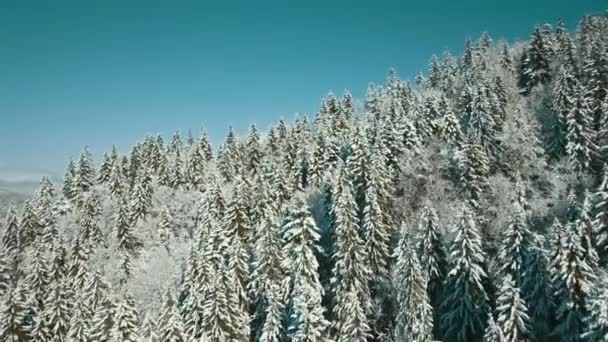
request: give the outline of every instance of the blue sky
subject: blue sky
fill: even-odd
[[[370,82],[381,82],[391,66],[403,77],[410,78],[427,65],[430,55],[449,49],[459,54],[466,38],[476,38],[486,30],[496,39],[505,38],[510,41],[527,38],[534,25],[563,19],[572,28],[583,14],[604,12],[605,4],[600,0],[422,1],[213,1],[106,1],[0,1],[0,170],[48,170],[61,174],[68,158],[77,156],[82,146],[89,145],[97,155],[115,144],[124,152],[147,133],[170,134],[176,130],[197,132],[204,125],[217,145],[230,124],[243,133],[254,120],[262,130],[281,117],[292,118],[295,113],[315,113],[322,97],[330,90],[340,94],[347,89],[360,98]]]

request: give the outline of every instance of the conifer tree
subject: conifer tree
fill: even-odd
[[[453,228],[454,242],[450,250],[450,265],[451,269],[447,276],[446,287],[451,290],[444,295],[442,321],[445,340],[462,342],[467,341],[481,341],[485,327],[485,320],[489,311],[488,296],[484,284],[487,278],[485,253],[482,249],[482,242],[478,227],[470,210],[465,206],[462,210],[457,223]]]
[[[135,255],[144,244],[135,236],[131,222],[131,216],[130,218],[128,203],[125,197],[121,197],[118,206],[115,221],[114,235],[117,242],[118,249]]]
[[[521,297],[520,291],[511,275],[505,275],[501,286],[499,292],[496,305],[497,317],[497,323],[506,341],[529,341],[529,318],[524,300]]]
[[[319,232],[306,203],[303,193],[299,192],[294,195],[288,210],[283,230],[283,236],[285,243],[283,248],[284,258],[282,264],[288,275],[284,283],[285,293],[291,300],[289,323],[287,334],[293,341],[330,341],[328,334],[329,323],[324,316],[324,309],[321,303],[324,292],[318,277],[319,264],[314,253],[321,253],[318,243],[320,238]]]
[[[521,287],[524,275],[526,262],[534,242],[534,238],[528,224],[528,219],[524,210],[518,201],[514,201],[512,205],[513,209],[509,223],[505,230],[502,231],[501,238],[501,242],[498,253],[500,272],[503,276],[507,274],[511,275],[511,280],[515,282],[516,286]]]
[[[7,255],[5,251],[0,251],[0,297],[2,297],[5,293],[9,291],[11,287],[13,278],[12,276],[13,270],[12,265],[10,265],[10,259],[8,255]]]
[[[492,314],[489,313],[486,328],[484,333],[483,342],[505,342],[505,338],[500,328],[496,323]]]
[[[124,195],[126,191],[124,176],[119,163],[116,163],[112,169],[110,174],[110,178],[108,186],[112,195],[118,197]]]
[[[581,243],[581,238],[577,233],[575,228],[570,226],[565,233],[561,244],[562,251],[556,261],[558,269],[554,282],[556,284],[555,293],[557,309],[557,324],[552,333],[553,336],[558,336],[564,341],[580,341],[584,326],[583,320],[586,315],[585,302],[591,291],[595,278],[591,268],[585,261],[584,250]]]
[[[70,319],[72,307],[71,303],[69,299],[70,295],[70,291],[65,282],[52,282],[49,287],[47,297],[44,304],[44,310],[42,314],[42,318],[49,332],[55,341],[63,341],[66,339],[70,326]]]
[[[583,89],[579,85],[573,95],[573,105],[566,117],[566,152],[571,166],[575,171],[584,172],[590,170],[592,159],[595,155],[597,148],[594,141],[590,111]]]
[[[442,233],[438,225],[439,221],[437,215],[429,201],[422,209],[418,223],[418,239],[416,249],[420,256],[420,260],[421,272],[427,276],[427,287],[429,299],[434,311],[434,322],[440,322],[441,312],[441,301],[444,294],[443,285],[447,272],[447,258]],[[435,327],[435,335],[439,336],[440,333],[438,323]]]
[[[187,340],[184,331],[184,326],[177,308],[177,304],[171,293],[171,289],[168,289],[165,293],[163,307],[158,326],[160,341],[173,342],[186,342]]]
[[[369,289],[370,270],[366,262],[364,241],[360,237],[356,203],[354,198],[352,185],[346,164],[342,163],[339,168],[337,179],[333,189],[333,205],[332,210],[334,219],[335,241],[334,267],[332,281],[335,304],[333,310],[335,321],[335,328],[338,341],[366,341],[371,330],[366,318],[371,304]]]
[[[5,251],[11,254],[15,257],[15,254],[21,250],[21,234],[19,224],[16,212],[14,208],[10,207],[6,215],[6,221],[2,238],[2,245]]]
[[[9,290],[6,294],[0,297],[2,301],[0,303],[0,340],[4,342],[19,342],[28,340],[30,331],[26,319],[27,313],[28,315],[25,299],[20,285],[17,285]]]
[[[31,294],[33,302],[35,308],[40,309],[44,307],[45,296],[48,291],[48,286],[50,281],[49,268],[46,255],[40,246],[38,246],[30,251],[31,259],[30,267],[27,274],[26,283],[29,288],[29,293]]]
[[[110,157],[107,153],[104,153],[97,177],[97,182],[101,184],[107,183],[110,179],[111,172],[113,167],[113,163],[111,158]]]
[[[116,311],[117,309],[114,303],[110,298],[106,298],[103,303],[99,304],[96,309],[91,324],[90,338],[94,341],[105,342],[114,342],[115,340],[114,330],[119,328],[115,327],[118,323],[118,316]]]
[[[168,244],[173,234],[173,219],[170,212],[168,208],[164,208],[161,213],[159,222],[157,226],[157,231],[158,237],[162,245],[169,251],[169,246]]]
[[[547,83],[551,78],[549,62],[549,53],[546,40],[542,34],[539,27],[536,27],[532,35],[531,42],[525,54],[526,63],[522,65],[522,69],[520,77],[520,83],[523,89],[523,94],[528,94],[532,88],[539,84]]]
[[[524,268],[523,281],[521,285],[521,293],[528,309],[528,314],[530,318],[530,339],[538,341],[545,339],[550,333],[552,328],[554,307],[553,306],[553,286],[549,272],[549,264],[546,254],[542,246],[542,241],[537,241],[528,254]]]
[[[82,295],[77,295],[76,305],[74,307],[74,313],[70,321],[70,328],[67,334],[67,340],[71,342],[86,342],[90,341],[90,335],[91,321],[93,317],[93,313],[86,300]]]
[[[70,159],[66,168],[63,180],[62,191],[63,195],[68,199],[72,200],[76,197],[77,187],[76,189],[77,183],[77,171],[73,159]]]
[[[76,183],[78,190],[84,192],[89,191],[91,187],[95,184],[95,170],[92,156],[88,148],[89,147],[85,147],[81,154],[80,158],[78,162],[77,179]]]
[[[586,308],[589,313],[585,320],[586,326],[586,330],[582,337],[586,341],[593,341],[604,342],[608,341],[608,285],[606,273],[602,273],[598,278],[591,295],[587,301]]]
[[[139,328],[138,313],[134,301],[130,294],[125,293],[122,300],[121,300],[116,309],[115,316],[115,321],[112,330],[112,341],[119,342],[135,342],[139,341],[138,326]]]
[[[593,231],[596,238],[597,249],[599,257],[604,265],[608,262],[608,168],[605,164],[601,183],[600,183],[594,195],[595,201],[595,207],[594,209],[595,215],[593,223]]]
[[[433,341],[433,312],[427,291],[428,278],[426,274],[422,269],[414,246],[407,232],[407,227],[402,223],[401,235],[396,253],[396,263],[394,273],[394,286],[396,290],[396,306],[397,314],[396,318],[395,337],[396,340],[424,341]]]

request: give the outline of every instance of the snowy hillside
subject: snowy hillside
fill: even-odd
[[[35,195],[22,205],[2,209],[0,268],[0,341],[267,341],[354,341],[608,341],[608,172],[604,165],[608,156],[608,17],[583,17],[576,32],[568,32],[562,24],[534,27],[529,41],[510,46],[484,35],[466,43],[463,56],[432,56],[428,69],[411,84],[391,71],[383,85],[371,85],[364,100],[355,101],[350,94],[326,96],[313,120],[280,121],[263,137],[252,124],[248,136],[238,137],[230,128],[221,147],[212,147],[204,130],[196,137],[146,136],[129,151],[110,150],[97,162],[86,147],[79,160],[70,162],[61,184],[44,177]]]

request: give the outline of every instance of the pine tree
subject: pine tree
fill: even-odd
[[[116,342],[135,342],[139,341],[138,326],[139,328],[138,313],[134,301],[130,294],[125,293],[122,299],[116,309],[115,320],[112,330],[112,340]]]
[[[335,303],[333,311],[337,341],[366,341],[370,333],[370,328],[366,318],[369,313],[370,303],[369,283],[370,275],[370,270],[366,263],[364,243],[360,236],[357,214],[357,208],[354,198],[352,185],[346,164],[342,163],[339,167],[338,176],[333,191],[333,196],[334,201],[332,210],[335,221],[335,263],[332,280],[334,299]]]
[[[97,177],[97,182],[101,184],[107,183],[110,179],[111,172],[113,167],[113,163],[111,158],[110,157],[107,153],[104,153]]]
[[[69,300],[70,293],[66,283],[62,282],[54,282],[50,284],[47,297],[45,301],[43,315],[44,324],[48,327],[48,330],[55,341],[64,341],[70,328],[70,317],[72,308],[71,303]]]
[[[300,192],[295,194],[288,209],[287,216],[283,227],[285,244],[283,248],[284,258],[282,264],[288,275],[284,283],[285,293],[291,299],[289,323],[287,333],[293,341],[330,341],[328,334],[329,323],[324,316],[324,309],[321,303],[324,292],[318,277],[319,264],[314,253],[322,253],[318,244],[320,237],[319,232],[305,201],[304,194]]]
[[[131,216],[130,218],[128,203],[125,197],[121,197],[119,201],[114,231],[114,235],[117,242],[118,249],[135,255],[137,254],[139,249],[144,245],[134,234],[133,227],[131,224]]]
[[[553,318],[553,285],[551,281],[551,277],[548,272],[549,268],[549,263],[546,256],[546,252],[542,248],[542,241],[537,241],[528,254],[524,267],[523,281],[521,285],[521,294],[528,308],[528,312],[530,319],[530,335],[532,340],[540,341],[546,338],[551,333]]]
[[[496,305],[497,317],[497,324],[502,332],[506,341],[514,342],[519,341],[529,341],[529,318],[524,300],[521,298],[520,291],[511,275],[507,273],[504,277],[498,296]]]
[[[115,305],[112,300],[108,298],[104,300],[104,302],[99,304],[96,309],[91,324],[91,328],[90,337],[92,341],[107,342],[112,342],[116,341],[112,331],[118,328],[118,317]]]
[[[85,147],[81,154],[78,164],[77,176],[76,185],[79,191],[85,192],[90,190],[95,183],[95,170],[92,156],[88,148],[89,147]]]
[[[13,269],[10,263],[10,259],[8,255],[7,255],[5,251],[0,251],[0,298],[11,288],[12,281],[12,277]]]
[[[86,300],[83,295],[77,295],[76,305],[74,307],[74,314],[71,318],[70,323],[70,328],[67,335],[67,340],[71,342],[86,342],[90,341],[90,335],[91,321],[93,317],[93,313]]]
[[[506,229],[502,231],[501,238],[501,243],[499,247],[498,256],[500,267],[500,272],[503,276],[507,274],[511,275],[511,279],[515,282],[516,286],[520,287],[522,283],[525,271],[525,265],[534,242],[534,238],[528,224],[528,219],[523,207],[515,200],[512,205],[513,209],[509,223]]]
[[[159,240],[169,252],[169,241],[173,234],[173,219],[170,212],[168,208],[164,208],[161,213],[159,222],[157,226],[157,232]]]
[[[10,289],[6,294],[1,297],[2,301],[0,304],[0,340],[4,342],[19,342],[28,340],[29,330],[26,319],[27,313],[27,308],[24,296],[20,285],[17,286]]]
[[[396,340],[411,341],[433,341],[433,310],[429,298],[427,290],[428,280],[426,273],[422,270],[418,256],[411,240],[407,233],[407,227],[402,223],[401,235],[396,253],[396,263],[394,271],[394,287],[397,291],[396,296],[397,315],[396,320],[395,336]]]
[[[177,308],[177,303],[173,297],[170,288],[165,293],[163,307],[158,326],[160,341],[173,342],[183,342],[188,341],[184,332],[184,326]]]
[[[536,27],[532,35],[530,44],[525,54],[525,63],[523,63],[520,78],[520,83],[524,94],[528,94],[536,85],[547,83],[551,78],[549,62],[549,53],[545,39],[542,34],[539,27]]]
[[[586,307],[589,314],[586,318],[585,321],[587,329],[583,335],[584,341],[593,341],[604,342],[608,341],[608,285],[606,272],[599,276],[591,296],[588,299]]]
[[[489,312],[488,296],[484,284],[487,278],[485,253],[482,249],[482,242],[478,227],[470,210],[465,206],[462,210],[457,223],[453,228],[454,242],[450,250],[450,263],[451,269],[447,276],[446,288],[451,289],[444,295],[442,321],[445,341],[480,341],[485,327],[485,319]]]
[[[557,325],[552,333],[554,336],[558,336],[564,341],[581,341],[581,335],[584,331],[584,324],[583,320],[586,314],[585,302],[591,291],[595,278],[592,270],[585,260],[584,250],[582,246],[581,239],[574,228],[570,226],[563,237],[562,246],[563,251],[557,262],[559,269],[554,282],[557,283],[555,296],[557,300]]]
[[[593,231],[596,238],[596,242],[599,256],[604,266],[608,261],[608,166],[605,165],[602,180],[595,193],[595,207],[594,209],[595,215],[593,223]]]
[[[578,87],[573,95],[573,105],[566,117],[566,152],[568,156],[571,167],[576,171],[583,172],[590,170],[592,159],[595,155],[597,148],[595,145],[589,106],[582,87]]]
[[[440,229],[437,214],[429,201],[422,209],[418,223],[418,240],[416,248],[420,256],[420,264],[422,273],[427,276],[427,289],[431,304],[434,310],[434,322],[440,322],[441,312],[441,301],[443,297],[443,285],[447,272],[447,258],[442,234]],[[439,336],[440,333],[438,325],[435,328],[435,335]]]
[[[487,323],[483,339],[483,342],[505,342],[505,338],[500,328],[496,323],[491,313],[489,314]]]
[[[30,251],[31,261],[30,267],[27,274],[26,283],[33,298],[34,306],[38,309],[42,309],[45,299],[45,295],[48,291],[48,286],[50,281],[49,268],[46,255],[39,245]]]
[[[66,168],[63,180],[62,192],[65,198],[72,200],[76,197],[76,194],[78,190],[76,187],[77,185],[77,171],[73,159],[70,159]]]
[[[2,238],[2,246],[6,252],[8,252],[14,256],[20,251],[21,247],[21,234],[19,224],[16,212],[14,208],[10,207],[6,215],[6,221],[4,231]]]

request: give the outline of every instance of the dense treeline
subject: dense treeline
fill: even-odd
[[[247,137],[239,138],[231,128],[221,146],[214,151],[204,131],[197,138],[176,134],[166,143],[162,136],[148,136],[124,155],[114,148],[96,165],[86,147],[79,159],[69,163],[61,186],[43,179],[37,194],[20,209],[8,209],[2,234],[0,261],[0,341],[265,341],[325,341],[348,342],[379,341],[608,341],[608,158],[608,17],[590,16],[580,21],[576,32],[568,32],[562,23],[535,28],[528,43],[494,43],[486,33],[477,41],[467,41],[463,56],[432,57],[427,73],[418,75],[413,86],[390,72],[384,85],[370,86],[362,104],[350,96],[327,95],[312,123],[305,116],[290,123],[280,121],[263,135],[252,124]]]

